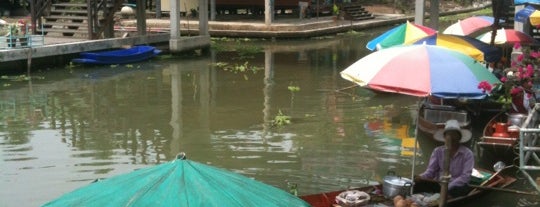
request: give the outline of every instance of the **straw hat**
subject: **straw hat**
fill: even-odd
[[[471,131],[470,131],[466,129],[461,129],[461,128],[458,121],[451,119],[453,120],[448,120],[445,125],[445,128],[440,130],[436,131],[434,135],[434,139],[441,142],[444,142],[444,133],[451,130],[456,130],[460,132],[461,134],[461,138],[460,143],[464,143],[470,140],[472,135]]]

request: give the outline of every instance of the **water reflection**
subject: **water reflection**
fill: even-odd
[[[339,77],[339,72],[369,51],[362,48],[367,38],[361,34],[350,34],[330,38],[305,41],[253,42],[224,42],[221,47],[228,48],[257,46],[263,49],[246,55],[235,51],[213,50],[209,56],[183,56],[129,65],[56,69],[35,75],[44,77],[24,82],[1,81],[0,148],[2,155],[0,162],[0,186],[11,186],[9,190],[0,190],[0,199],[8,206],[18,206],[22,203],[36,206],[99,178],[104,178],[170,160],[179,152],[186,152],[190,159],[235,171],[286,190],[288,182],[297,183],[300,194],[304,194],[376,183],[391,169],[404,176],[410,176],[411,150],[403,148],[403,144],[413,138],[417,98],[397,95],[386,96],[355,87]],[[236,65],[248,64],[261,69],[241,71],[224,70],[214,64],[221,62]],[[271,123],[279,111],[292,117],[290,125],[278,126]],[[27,194],[29,189],[38,189],[40,193]],[[299,91],[288,90],[290,86],[299,87]],[[419,160],[426,160],[425,155],[421,154]]]

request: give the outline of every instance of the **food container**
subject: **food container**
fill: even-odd
[[[508,119],[507,124],[510,126],[516,126],[521,127],[521,126],[525,120],[526,120],[527,116],[526,114],[514,113],[512,114],[508,114]]]
[[[508,127],[508,131],[509,137],[514,138],[519,138],[519,132],[520,130],[519,126],[513,125]]]
[[[386,198],[391,199],[398,195],[400,195],[405,196],[410,194],[410,190],[412,186],[413,182],[410,179],[404,178],[400,176],[396,176],[394,172],[390,171],[389,171],[387,176],[386,176],[382,179],[384,180],[383,187],[383,194]]]
[[[336,203],[343,207],[358,207],[367,205],[370,199],[370,195],[367,193],[362,191],[356,190],[348,190],[350,191],[345,191],[336,196]]]

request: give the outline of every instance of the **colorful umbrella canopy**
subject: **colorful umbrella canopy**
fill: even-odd
[[[431,28],[420,25],[415,24],[407,21],[407,22],[391,29],[377,37],[367,43],[366,48],[372,51],[387,48],[398,45],[409,43],[420,38],[435,34],[437,31]]]
[[[534,38],[527,34],[513,29],[507,29],[501,28],[503,29],[498,29],[496,32],[495,40],[494,44],[500,45],[504,44],[511,45],[518,43],[523,44],[531,44],[537,42]],[[490,31],[477,37],[477,39],[481,40],[483,42],[490,44],[493,32],[494,31]]]
[[[98,207],[107,206],[181,206],[185,207],[192,206],[259,206],[263,204],[269,206],[310,206],[306,202],[291,194],[282,190],[241,175],[192,161],[186,160],[181,157],[173,161],[155,166],[146,168],[93,183],[87,186],[66,194],[44,205],[45,206],[94,206]]]
[[[492,46],[477,39],[467,36],[450,35],[442,34],[437,34],[417,40],[411,44],[421,44],[434,45],[443,47],[459,51],[470,56],[478,61],[495,62],[499,61],[502,56],[502,52],[499,48]]]
[[[458,22],[451,25],[444,30],[442,34],[448,34],[466,36],[473,36],[473,37],[486,32],[490,29],[491,26],[494,22],[494,17],[488,16],[472,16],[474,17],[469,17],[462,20],[458,20]]]
[[[538,10],[534,7],[530,5],[529,5],[522,9],[515,14],[515,18],[514,20],[519,22],[526,23],[528,20],[533,26],[540,25],[540,11]]]
[[[540,0],[514,0],[514,5],[527,4],[540,4]]]
[[[343,78],[364,87],[379,91],[404,94],[421,97],[432,96],[443,98],[455,98],[482,99],[487,95],[478,87],[480,82],[485,81],[491,84],[499,83],[499,80],[481,64],[470,57],[460,52],[442,47],[429,45],[409,45],[389,48],[372,53],[354,63],[340,73]]]

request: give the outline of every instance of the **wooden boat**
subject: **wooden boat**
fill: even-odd
[[[470,129],[471,119],[467,111],[458,109],[454,105],[434,104],[430,103],[426,101],[420,106],[418,116],[418,129],[432,138],[434,133],[440,129],[444,129],[445,124],[448,119],[453,119],[457,120],[460,124],[461,128]]]
[[[341,190],[316,194],[304,195],[299,197],[314,207],[332,207],[339,206],[335,200],[336,196],[345,191],[350,190],[357,190],[365,192],[369,194],[371,198],[369,202],[366,206],[393,206],[393,200],[385,198],[382,193],[383,185],[374,185],[370,186],[352,189]],[[487,192],[485,188],[505,188],[516,180],[514,177],[507,176],[481,169],[477,169],[483,173],[488,173],[489,178],[481,183],[478,188],[473,188],[469,194],[465,196],[453,198],[448,200],[448,205],[454,205],[458,204],[463,201],[476,197],[482,194]]]
[[[72,62],[78,63],[91,64],[124,64],[143,61],[158,55],[161,51],[151,46],[134,46],[127,49],[121,49],[108,51],[98,52],[86,52],[80,53],[80,58],[72,59]]]
[[[517,118],[518,120],[513,121],[509,121],[509,115],[505,112],[501,112],[492,117],[484,127],[482,136],[476,144],[486,150],[492,150],[497,153],[512,152],[513,149],[518,142],[519,138],[519,133],[520,123],[515,123],[516,121],[519,122],[523,121],[526,116],[525,114],[512,114],[513,119]],[[509,122],[515,122],[513,124]]]

